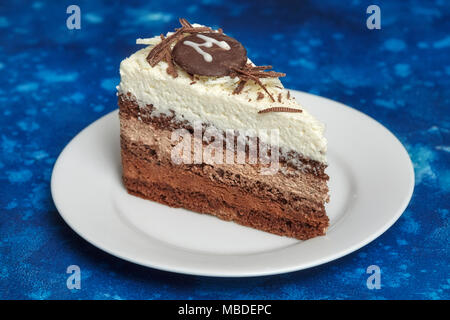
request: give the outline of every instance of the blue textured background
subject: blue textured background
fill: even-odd
[[[300,299],[357,298],[380,299],[390,298],[441,299],[450,297],[449,240],[449,173],[450,39],[450,6],[448,1],[319,1],[265,1],[263,6],[240,0],[182,2],[170,0],[121,2],[113,1],[3,1],[0,7],[0,181],[0,298],[17,299],[70,299],[265,298]],[[245,44],[252,59],[258,64],[273,64],[276,70],[289,72],[284,82],[287,87],[317,94],[345,103],[370,115],[391,130],[405,145],[414,163],[416,176],[415,192],[407,211],[392,228],[374,242],[353,254],[316,268],[284,275],[243,279],[222,279],[179,275],[137,266],[104,253],[79,237],[60,218],[51,199],[49,183],[54,162],[63,148],[81,129],[116,107],[115,85],[119,83],[118,72],[120,61],[137,49],[135,39],[165,32],[178,26],[178,17],[213,26],[219,26]],[[370,31],[365,26],[367,5],[374,3],[381,7],[382,29]],[[380,265],[382,272],[382,290],[367,290],[365,269],[372,264]],[[71,291],[66,288],[66,268],[73,263],[82,268],[82,289]],[[78,3],[82,12],[82,30],[66,29],[66,7]]]

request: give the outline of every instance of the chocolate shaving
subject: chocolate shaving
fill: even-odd
[[[170,75],[175,78],[178,77],[178,74],[174,65],[169,49],[166,49],[165,54],[164,60],[167,62],[168,66],[166,70],[166,72]]]
[[[179,75],[178,74],[173,63],[172,56],[171,56],[169,48],[165,48],[164,53],[163,60],[168,63],[168,67],[166,70],[167,73],[175,78]],[[165,38],[165,37],[162,33],[160,36],[160,37],[163,42]]]
[[[272,68],[272,66],[254,66],[248,62],[242,69],[233,68],[231,69],[235,72],[230,74],[231,78],[232,77],[238,76],[241,80],[238,85],[239,86],[243,80],[247,82],[248,80],[252,80],[256,83],[266,92],[273,102],[275,102],[274,98],[267,89],[265,85],[260,81],[260,78],[277,77],[283,77],[286,75],[283,73],[271,71],[263,71]],[[241,89],[237,92],[239,93],[243,90]]]
[[[234,89],[233,94],[240,94],[242,91],[247,81],[248,80],[240,80],[237,87]]]
[[[182,26],[187,28],[191,28],[193,26],[184,18],[180,18],[179,21]]]
[[[259,115],[261,113],[278,112],[287,112],[300,113],[303,111],[300,109],[291,108],[287,107],[273,107],[269,108],[258,111]]]

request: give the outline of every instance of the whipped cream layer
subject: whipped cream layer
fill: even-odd
[[[293,151],[313,160],[326,164],[326,156],[327,142],[324,136],[324,125],[317,120],[302,107],[291,97],[278,78],[262,78],[261,81],[274,98],[274,103],[260,86],[249,80],[240,94],[232,94],[240,78],[220,77],[209,77],[195,76],[195,80],[183,70],[177,66],[178,77],[174,78],[166,72],[167,63],[163,61],[159,62],[155,67],[151,67],[146,59],[153,46],[161,41],[160,36],[148,39],[138,39],[137,43],[149,45],[121,62],[120,69],[121,81],[117,91],[124,94],[131,93],[141,108],[146,108],[147,105],[153,105],[153,111],[152,115],[157,116],[161,114],[175,114],[176,120],[187,121],[193,124],[197,122],[207,123],[220,130],[232,129],[253,131],[263,143],[271,144],[270,136],[257,134],[260,129],[279,129],[279,143],[282,153]],[[258,114],[258,111],[273,107],[285,107],[303,109],[302,113],[274,112]],[[264,98],[260,98],[261,93],[265,94]]]

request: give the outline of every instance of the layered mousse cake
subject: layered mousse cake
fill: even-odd
[[[286,75],[271,70],[271,66],[256,66],[247,56],[246,50],[240,42],[228,36],[220,29],[216,30],[180,19],[181,26],[172,32],[151,38],[138,39],[136,43],[147,46],[121,62],[120,69],[121,80],[118,90],[122,165],[124,186],[130,194],[173,207],[183,208],[275,234],[304,240],[325,234],[329,223],[324,206],[328,199],[326,150],[327,146],[323,125],[304,109],[278,79]]]

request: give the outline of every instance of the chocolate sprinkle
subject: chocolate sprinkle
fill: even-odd
[[[264,98],[264,94],[262,92],[258,92],[257,96],[257,100],[262,100]]]
[[[287,112],[300,113],[303,111],[300,109],[298,109],[286,107],[273,107],[269,108],[258,111],[259,114],[263,113],[276,112]]]

